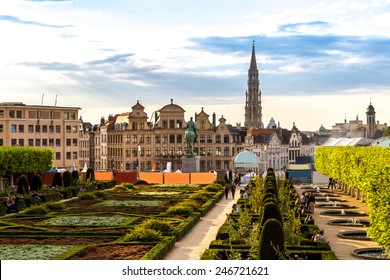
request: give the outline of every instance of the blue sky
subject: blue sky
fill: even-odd
[[[294,121],[300,130],[318,130],[321,124],[328,128],[337,122],[359,118],[365,121],[365,112],[371,100],[380,123],[390,122],[390,66],[390,0],[354,1],[333,1],[207,0],[189,1],[167,0],[113,0],[107,1],[85,0],[53,1],[31,0],[1,0],[0,5],[0,101],[20,101],[29,104],[54,105],[57,97],[57,105],[82,107],[81,115],[86,122],[99,123],[100,117],[128,111],[139,99],[149,114],[169,103],[171,99],[186,110],[186,119],[203,108],[210,116],[214,111],[218,118],[223,115],[230,124],[244,123],[244,107],[247,75],[253,39],[255,44],[262,94],[263,121],[266,125],[272,116],[283,128],[291,128]]]

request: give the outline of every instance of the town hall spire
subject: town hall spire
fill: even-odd
[[[251,58],[250,67],[248,71],[248,76],[246,97],[245,112],[245,122],[244,124],[246,128],[263,128],[262,120],[261,95],[261,91],[259,87],[259,77],[256,60],[255,49],[255,40],[252,43],[252,53]]]

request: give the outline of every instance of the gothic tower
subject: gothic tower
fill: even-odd
[[[367,134],[366,138],[373,138],[375,133],[376,125],[375,114],[376,112],[370,101],[370,105],[368,106],[366,114],[367,118],[367,129],[366,127]]]
[[[252,46],[252,54],[251,58],[250,67],[248,71],[248,76],[246,96],[245,111],[245,121],[244,125],[247,129],[251,128],[258,129],[263,128],[262,120],[261,95],[261,91],[259,87],[259,77],[256,60],[255,51],[255,41],[253,41]]]

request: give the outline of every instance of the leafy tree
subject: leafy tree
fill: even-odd
[[[72,176],[72,184],[75,185],[76,185],[76,184],[79,179],[79,174],[77,170],[73,170],[71,174]]]
[[[386,128],[383,133],[382,137],[386,137],[390,136],[390,126]]]
[[[86,180],[89,182],[91,182],[95,180],[94,170],[92,168],[88,168],[86,174]]]

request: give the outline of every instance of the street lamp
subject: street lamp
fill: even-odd
[[[138,147],[137,158],[138,163],[137,168],[137,178],[139,181],[140,177],[140,165],[141,167],[140,160],[140,156],[141,148],[140,143],[138,143]]]

